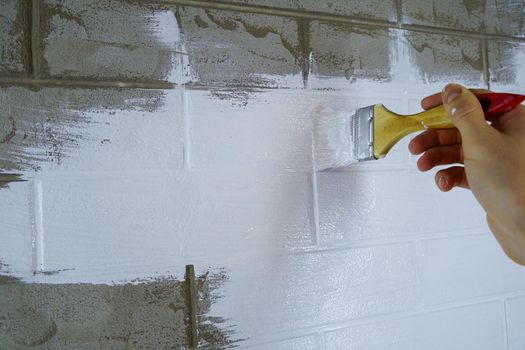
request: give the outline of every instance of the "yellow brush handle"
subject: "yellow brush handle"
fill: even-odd
[[[411,115],[399,115],[389,110],[382,105],[379,104],[374,106],[374,155],[376,159],[384,157],[391,148],[402,138],[412,133],[430,128],[434,129],[453,128],[454,126],[443,106],[441,105],[420,113]]]

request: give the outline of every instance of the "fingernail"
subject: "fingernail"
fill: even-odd
[[[439,182],[439,186],[442,191],[446,190],[447,186],[447,180],[445,176],[440,176],[438,182]]]
[[[451,103],[454,100],[460,95],[462,91],[462,87],[460,85],[456,84],[449,84],[444,87],[442,94],[443,94],[443,101],[447,104]]]

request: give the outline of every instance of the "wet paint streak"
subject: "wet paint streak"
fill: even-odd
[[[217,292],[225,282],[229,279],[226,270],[221,270],[214,273],[207,272],[197,277],[196,283],[198,294],[198,301],[197,308],[199,317],[198,320],[199,348],[206,349],[224,349],[237,347],[239,343],[247,339],[235,339],[235,330],[234,326],[228,325],[230,320],[219,317],[211,316],[208,313],[213,304],[218,302],[223,296]],[[221,326],[219,329],[217,325]]]
[[[0,135],[2,143],[0,149],[0,171],[39,171],[44,163],[53,163],[60,165],[64,157],[70,156],[83,138],[88,137],[85,130],[93,121],[89,119],[89,113],[98,112],[111,113],[116,110],[152,112],[164,105],[165,92],[159,90],[93,89],[76,89],[46,88],[35,91],[20,87],[12,87],[0,89],[0,104],[8,107],[0,111]]]
[[[9,183],[16,182],[21,182],[26,181],[22,178],[22,174],[18,174],[2,173],[0,172],[0,189],[8,187]]]

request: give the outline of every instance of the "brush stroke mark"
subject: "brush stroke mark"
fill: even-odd
[[[17,277],[9,275],[10,271],[7,269],[9,265],[5,263],[1,258],[0,261],[0,287],[3,285],[17,282],[21,282],[21,279]],[[0,328],[1,330],[1,325]]]
[[[389,46],[390,38],[388,30],[382,29],[372,29],[360,28],[352,25],[327,23],[318,21],[311,21],[309,45],[312,53],[314,74],[319,77],[342,77],[352,81],[362,79],[385,82],[391,80],[390,73]]]
[[[488,56],[490,83],[502,86],[509,85],[507,86],[517,85],[519,86],[523,84],[520,73],[522,70],[525,54],[525,45],[522,43],[516,42],[488,41]]]
[[[185,283],[171,276],[146,279],[142,278],[118,285],[24,283],[15,277],[0,275],[0,348],[10,348],[25,349],[41,346],[54,349],[89,348],[133,349],[178,349],[187,346],[186,326],[188,315],[188,309],[186,305]],[[227,320],[209,315],[211,306],[221,298],[221,288],[228,278],[224,270],[207,272],[197,277],[199,322],[200,349],[222,349],[235,347],[240,340],[234,339],[234,330],[232,326],[226,326]]]
[[[54,163],[59,166],[64,158],[72,155],[80,140],[86,137],[86,129],[93,121],[89,119],[89,113],[96,112],[111,113],[116,110],[125,110],[153,112],[164,105],[165,94],[162,90],[90,89],[43,88],[34,91],[24,87],[10,87],[0,89],[0,104],[8,107],[0,111],[0,134],[3,141],[0,145],[0,172],[16,172],[39,171],[44,163]]]
[[[213,273],[207,272],[201,275],[196,278],[196,283],[198,294],[198,302],[197,306],[198,314],[198,332],[200,340],[199,345],[199,349],[225,349],[237,347],[239,342],[247,339],[233,339],[235,332],[234,325],[226,325],[230,320],[208,315],[209,311],[213,304],[217,302],[223,297],[217,292],[223,284],[228,281],[227,270],[223,269]],[[221,324],[221,328],[216,326]]]
[[[477,53],[473,56],[469,53],[462,49],[461,52],[462,57],[464,60],[466,62],[474,69],[478,71],[483,71],[484,67],[483,66],[483,59],[482,55],[477,55]],[[478,52],[482,52],[482,44],[483,43],[479,42],[479,46]]]
[[[40,23],[42,40],[40,44],[41,64],[40,70],[50,76],[71,78],[78,77],[97,80],[154,81],[171,81],[173,69],[178,64],[175,46],[177,24],[172,11],[167,6],[148,3],[103,0],[95,2],[65,2],[57,0],[46,0],[40,4],[41,19]],[[127,23],[123,28],[122,23]]]
[[[482,44],[480,40],[452,36],[448,36],[418,32],[406,31],[404,34],[405,45],[408,45],[409,51],[409,60],[412,65],[417,68],[417,74],[422,81],[431,83],[455,80],[469,84],[478,84],[483,82],[483,67]]]
[[[29,25],[30,1],[5,0],[0,3],[0,74],[5,75],[17,75],[29,73],[31,61],[30,54]]]
[[[67,269],[49,270],[34,271],[33,274],[34,275],[42,275],[51,276],[59,274],[61,272],[69,271],[73,271],[76,269],[74,268],[69,268]]]
[[[181,30],[190,65],[195,77],[192,81],[192,85],[199,84],[206,86],[282,87],[302,86],[299,76],[301,72],[302,53],[300,49],[296,21],[292,19],[274,16],[177,6],[174,12]]]
[[[4,173],[0,171],[0,189],[7,188],[9,187],[9,183],[14,182],[20,182],[27,181],[22,178],[22,174],[20,174]]]
[[[402,10],[405,22],[417,24],[428,25],[446,28],[454,28],[475,31],[485,31],[486,27],[486,22],[490,23],[492,19],[487,17],[486,6],[487,0],[474,0],[454,1],[432,0],[423,3],[418,0],[402,0]]]
[[[215,89],[210,89],[210,96],[217,99],[230,101],[231,106],[238,107],[242,108],[247,106],[251,97],[258,92],[253,89],[245,89],[247,88],[242,89],[230,88],[232,89],[227,88]]]

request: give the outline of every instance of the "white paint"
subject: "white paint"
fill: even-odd
[[[43,209],[42,186],[42,182],[39,180],[34,180],[31,184],[31,196],[30,203],[32,203],[31,214],[32,240],[32,264],[34,273],[43,271],[45,270],[44,261],[44,244],[45,244],[43,228]]]
[[[8,266],[2,268],[1,272],[8,271],[9,274],[17,276],[30,276],[32,273],[32,232],[31,221],[32,209],[30,205],[31,190],[30,183],[26,182],[10,183],[8,190],[2,188],[0,198],[0,260]]]
[[[525,334],[523,331],[525,328],[525,296],[518,297],[512,298],[506,301],[506,310],[507,316],[506,323],[508,327],[508,350],[517,350],[525,348]]]
[[[390,319],[386,321],[380,321],[357,326],[329,331],[326,335],[326,349],[355,349],[370,350],[375,349],[379,350],[386,349],[412,350],[427,349],[455,349],[459,350],[468,348],[483,349],[489,350],[494,349],[503,349],[504,343],[504,326],[501,322],[503,311],[500,302],[492,302],[447,310],[420,314],[400,319]]]
[[[0,191],[0,256],[9,266],[10,273],[30,281],[53,283],[121,283],[135,279],[171,275],[182,280],[184,264],[196,263],[197,273],[224,268],[230,278],[220,290],[222,297],[212,307],[212,314],[229,320],[237,338],[248,338],[245,343],[257,349],[362,349],[503,348],[503,300],[525,291],[525,271],[510,262],[487,232],[484,214],[468,192],[460,190],[445,194],[436,191],[431,173],[424,175],[414,172],[414,160],[406,150],[407,139],[399,143],[384,160],[359,164],[343,172],[313,174],[311,144],[312,111],[321,104],[342,112],[381,102],[397,113],[418,112],[417,99],[439,90],[442,84],[429,85],[418,80],[400,36],[392,31],[392,81],[383,83],[311,76],[306,85],[313,89],[282,89],[247,91],[205,91],[180,88],[165,92],[165,105],[154,112],[130,110],[95,110],[84,113],[91,122],[84,126],[78,147],[58,165],[44,165],[42,171],[33,175],[38,186],[30,204],[31,183],[16,183]],[[169,13],[158,16],[159,40],[175,47],[184,70],[173,73],[171,78],[184,83],[194,78],[183,37]],[[509,344],[513,350],[522,346],[523,299],[507,300]],[[300,87],[298,75],[263,76],[284,86]],[[34,265],[47,271],[67,269],[54,275],[32,275]],[[35,245],[36,259],[31,255],[33,235],[43,241]],[[329,91],[313,90],[329,86]]]
[[[487,234],[436,240],[425,240],[420,243],[420,259],[421,283],[423,302],[427,305],[441,304],[466,299],[483,297],[505,293],[521,291],[525,290],[525,269],[518,265],[511,263],[505,255],[491,234]]]

